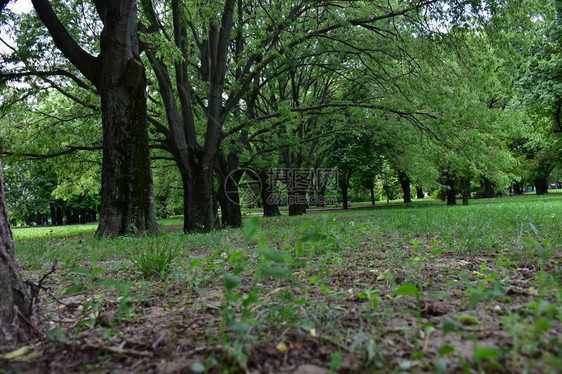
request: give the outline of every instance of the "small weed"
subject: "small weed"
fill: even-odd
[[[146,278],[162,278],[176,266],[182,254],[182,247],[181,242],[174,243],[167,237],[146,239],[135,244],[133,253],[128,257],[138,271]]]

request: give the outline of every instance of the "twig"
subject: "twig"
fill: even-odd
[[[55,299],[58,303],[64,304],[57,299],[50,291],[50,290],[43,286],[43,282],[52,274],[56,271],[56,267],[58,263],[56,259],[50,271],[43,275],[37,284],[30,280],[26,281],[31,290],[31,297],[30,310],[33,310],[33,306],[35,301],[39,302],[39,291],[42,289],[46,291],[48,295]]]
[[[82,346],[82,350],[105,350],[111,353],[133,356],[138,357],[151,357],[153,353],[146,351],[140,351],[132,349],[128,349],[117,346],[106,347],[106,346],[95,345],[90,343],[86,343],[86,344]]]
[[[38,329],[36,325],[30,320],[26,317],[20,312],[19,308],[15,307],[15,311],[21,320],[22,320],[28,324],[28,326],[32,328],[38,336],[43,337],[44,337],[44,335],[42,331]]]
[[[49,276],[55,272],[56,271],[56,267],[58,263],[58,259],[56,259],[50,271],[45,274],[39,281],[38,286],[40,288],[42,288],[42,284],[47,278]]]

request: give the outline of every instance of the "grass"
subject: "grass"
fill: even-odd
[[[340,372],[447,372],[452,371],[559,372],[562,365],[562,194],[471,200],[469,206],[446,206],[440,202],[420,204],[379,206],[375,209],[317,212],[298,217],[245,218],[245,228],[187,235],[174,230],[155,238],[119,238],[100,241],[93,238],[95,225],[43,228],[15,229],[17,256],[28,278],[38,279],[58,260],[61,270],[49,280],[51,291],[66,303],[81,303],[82,310],[70,309],[47,300],[42,306],[51,320],[49,333],[54,349],[45,342],[42,352],[88,349],[69,362],[70,355],[58,354],[54,360],[81,366],[88,362],[94,372],[131,368],[140,353],[148,357],[144,371],[159,362],[183,364],[195,372],[289,371],[307,363]],[[161,221],[165,229],[181,227],[181,218]],[[90,350],[94,341],[94,352],[114,352],[102,360]],[[153,336],[153,331],[170,331],[166,338]],[[163,339],[162,347],[153,343]],[[149,331],[140,327],[149,323]]]

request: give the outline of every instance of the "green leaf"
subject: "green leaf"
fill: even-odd
[[[284,254],[280,252],[270,248],[263,248],[259,250],[259,252],[265,259],[278,263],[282,263],[286,262]]]
[[[494,360],[498,357],[501,352],[498,348],[488,347],[479,347],[481,348],[477,348],[474,352],[474,359],[477,360]]]
[[[257,233],[260,227],[259,220],[257,217],[252,217],[248,220],[247,220],[245,225],[244,226],[244,236],[246,240],[246,241],[250,241]]]
[[[263,277],[270,277],[287,278],[290,276],[291,272],[292,271],[288,268],[279,266],[272,266],[274,267],[269,267],[262,270],[260,275]]]
[[[335,352],[332,356],[331,360],[330,369],[331,372],[336,372],[337,369],[340,365],[342,361],[342,356],[340,352]]]
[[[94,283],[95,286],[105,286],[112,287],[118,290],[120,290],[122,289],[122,285],[116,281],[112,279],[108,278],[101,278],[97,280]]]
[[[226,289],[230,291],[241,286],[242,286],[242,279],[230,273],[226,272],[225,272],[223,277],[224,279],[224,284]]]
[[[67,289],[64,293],[64,295],[70,295],[75,294],[81,292],[85,289],[85,286],[82,284],[77,284]]]
[[[439,356],[441,357],[454,353],[455,349],[453,346],[449,345],[445,345],[441,347],[439,351]]]
[[[261,234],[258,240],[258,247],[261,249],[265,249],[269,248],[267,242],[267,237],[265,234]]]
[[[409,295],[414,296],[417,298],[419,296],[419,292],[417,288],[411,283],[402,286],[396,289],[393,293],[395,295]]]
[[[90,275],[91,273],[90,269],[84,268],[86,267],[77,266],[75,267],[73,267],[67,271],[70,273],[72,273],[84,275]]]
[[[455,332],[462,331],[464,330],[464,326],[458,322],[449,319],[445,319],[443,322],[443,332],[445,335],[451,332]]]
[[[250,330],[253,326],[253,325],[248,323],[242,322],[233,322],[229,327],[230,330],[233,331],[243,333],[245,333]]]
[[[200,266],[201,262],[202,262],[200,258],[193,258],[190,263],[188,267],[189,269],[193,269],[199,266]]]

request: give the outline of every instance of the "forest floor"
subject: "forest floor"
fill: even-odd
[[[161,224],[169,232],[154,238],[127,237],[101,241],[91,238],[95,226],[14,229],[18,258],[27,279],[36,284],[56,266],[54,272],[43,279],[36,321],[44,337],[24,346],[0,347],[0,372],[175,373],[295,373],[299,374],[403,372],[508,372],[553,373],[562,371],[562,193],[543,197],[531,196],[471,201],[469,206],[446,207],[443,203],[406,205],[370,210],[321,212],[298,217],[246,218],[244,229],[230,229],[204,234],[186,235],[177,231],[182,221],[165,219]]]

